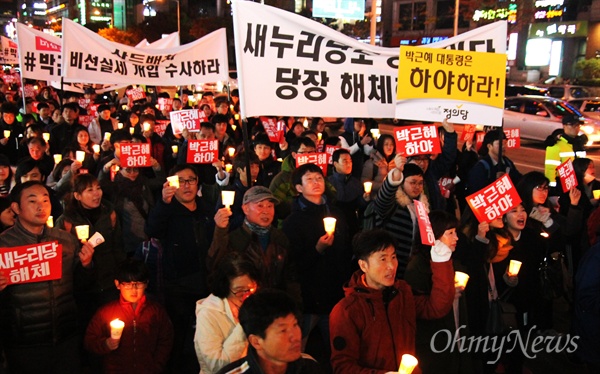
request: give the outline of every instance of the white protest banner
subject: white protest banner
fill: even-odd
[[[201,122],[205,122],[207,119],[205,112],[201,110],[197,109],[189,109],[187,110],[173,111],[169,113],[173,131],[174,134],[181,134],[184,128],[191,132],[199,132]]]
[[[395,102],[399,49],[378,47],[359,42],[328,27],[288,11],[248,1],[233,1],[233,14],[235,46],[242,117],[261,116],[299,116],[393,118],[395,113]],[[506,21],[501,21],[432,45],[438,48],[469,48],[480,51],[504,53],[506,49]]]
[[[189,140],[186,158],[187,163],[198,164],[211,164],[218,160],[218,140]]]
[[[15,284],[37,282],[60,279],[62,275],[62,245],[55,241],[15,247],[3,248],[0,249],[0,269],[8,279],[8,284]]]
[[[121,143],[119,149],[120,147],[120,155],[119,160],[122,168],[130,168],[147,167],[152,166],[150,143],[126,143],[128,144]]]
[[[181,46],[180,44],[178,32],[174,32],[162,38],[155,41],[156,42],[149,43],[145,38],[139,43],[135,46],[136,48],[153,49],[164,49]]]
[[[44,33],[17,22],[17,38],[19,54],[19,62],[21,67],[21,71],[24,78],[43,80],[60,80],[61,70],[61,46],[62,42],[60,38]]]
[[[63,76],[65,81],[72,82],[115,84],[123,85],[123,83],[163,86],[168,85],[186,85],[192,83],[214,82],[228,79],[228,67],[226,33],[224,28],[215,31],[193,42],[183,46],[157,50],[158,49],[137,48],[109,41],[75,22],[65,18],[63,22]]]
[[[2,47],[2,53],[3,59],[5,64],[19,64],[18,51],[18,47],[17,43],[10,39],[4,36],[0,36],[1,43]]]

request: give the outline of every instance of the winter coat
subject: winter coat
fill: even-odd
[[[359,231],[360,227],[359,218],[368,204],[363,197],[364,191],[363,185],[358,179],[351,175],[346,175],[338,173],[334,171],[327,179],[334,187],[336,191],[336,201],[335,206],[343,212],[345,218],[351,233],[355,233]]]
[[[442,195],[438,181],[442,177],[450,172],[454,172],[457,155],[457,135],[455,131],[451,133],[446,133],[445,135],[443,148],[441,154],[435,159],[430,161],[429,165],[424,175],[425,190],[432,210],[446,210],[446,200]]]
[[[468,173],[467,188],[467,195],[474,193],[489,185],[497,179],[496,175],[499,172],[505,172],[508,168],[508,173],[513,185],[517,185],[521,177],[521,173],[516,168],[513,162],[507,157],[503,156],[504,169],[500,170],[498,164],[494,165],[491,156],[487,155],[478,161]]]
[[[201,374],[210,374],[215,373],[228,364],[245,356],[247,351],[248,344],[246,336],[240,324],[235,319],[232,313],[229,303],[225,297],[223,299],[211,294],[207,298],[200,300],[196,303],[196,329],[194,339],[194,343],[197,357],[200,364]]]
[[[233,374],[237,373],[254,374],[264,374],[263,370],[260,366],[258,357],[255,351],[251,348],[248,352],[247,356],[228,365],[219,371],[218,374]],[[309,356],[302,355],[298,360],[288,363],[285,374],[324,374],[323,370],[317,362]]]
[[[5,138],[4,133],[5,130],[10,130],[11,132],[7,142],[5,145],[0,144],[0,153],[5,155],[9,158],[11,165],[16,165],[18,160],[20,156],[20,148],[24,146],[20,142],[24,135],[24,129],[22,125],[16,120],[11,125],[7,125],[4,121],[0,119],[0,139]],[[28,156],[28,150],[27,153]]]
[[[164,308],[158,303],[148,300],[143,296],[134,311],[131,303],[126,302],[123,298],[110,302],[98,310],[88,325],[84,341],[84,345],[87,350],[103,357],[103,372],[112,374],[121,373],[157,374],[164,372],[173,344],[174,334],[171,322]],[[111,351],[106,345],[106,339],[111,336],[110,322],[117,318],[124,322],[124,327],[118,349]]]
[[[556,170],[557,166],[570,159],[572,160],[581,157],[586,157],[586,153],[584,149],[587,139],[586,135],[578,136],[574,138],[566,135],[562,131],[557,134],[553,134],[548,137],[545,142],[546,147],[545,160],[545,176],[549,179],[551,187],[557,186],[558,180],[556,174]]]
[[[2,233],[0,237],[0,248],[13,247],[56,241],[62,245],[62,275],[60,279],[50,281],[26,283],[7,286],[0,294],[0,334],[4,348],[24,348],[42,346],[55,346],[73,337],[77,332],[78,313],[74,297],[74,287],[87,283],[89,277],[93,277],[93,271],[84,269],[78,259],[79,244],[73,236],[57,228],[45,227],[41,235],[35,235],[26,230],[17,219],[16,224]]]
[[[281,171],[282,166],[282,162],[274,160],[273,158],[269,157],[259,163],[259,173],[257,177],[256,185],[263,186],[269,188],[270,185],[275,176]]]
[[[431,262],[433,285],[430,295],[413,295],[409,285],[404,280],[396,280],[394,286],[379,290],[368,288],[364,283],[362,270],[355,272],[344,290],[346,295],[334,308],[330,315],[331,354],[331,363],[335,374],[383,374],[389,371],[397,371],[403,354],[415,354],[416,318],[430,319],[441,318],[450,312],[454,298],[454,273],[452,263],[447,261],[436,263]]]
[[[351,238],[352,232],[348,231],[348,227],[342,212],[326,203],[319,205],[310,202],[301,195],[295,200],[292,214],[284,221],[282,230],[290,241],[290,252],[298,270],[298,275],[301,287],[304,313],[309,314],[329,314],[334,306],[343,296],[342,287],[351,274]],[[315,247],[320,237],[325,235],[323,217],[333,217],[337,219],[333,245],[327,248],[320,254]]]

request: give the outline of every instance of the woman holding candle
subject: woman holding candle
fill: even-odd
[[[79,128],[74,134],[73,141],[71,145],[77,151],[81,151],[85,152],[83,161],[79,160],[82,164],[83,169],[85,169],[89,172],[95,174],[100,154],[95,152],[93,148],[94,143],[90,138],[90,134],[86,128]]]
[[[233,253],[220,263],[210,277],[209,286],[212,292],[207,298],[198,301],[196,305],[196,330],[194,340],[196,353],[201,369],[200,374],[210,374],[218,372],[224,366],[245,356],[248,344],[246,337],[239,323],[238,315],[239,309],[247,297],[254,293],[257,289],[258,272],[252,263],[246,260],[241,253]]]
[[[362,171],[361,182],[372,181],[372,193],[375,197],[387,174],[394,166],[394,158],[396,154],[396,148],[394,138],[390,135],[382,134],[377,141],[376,148],[377,152],[373,153],[369,159],[365,161]]]

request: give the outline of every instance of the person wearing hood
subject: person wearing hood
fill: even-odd
[[[413,200],[418,200],[423,203],[427,212],[429,212],[429,205],[427,197],[424,193],[424,171],[415,164],[406,164],[407,160],[404,156],[396,155],[395,160],[395,168],[391,169],[378,193],[374,203],[376,215],[375,219],[376,227],[382,227],[393,236],[397,247],[398,265],[397,277],[402,279],[410,257],[416,247],[416,243],[420,243],[417,218]]]
[[[580,117],[574,114],[565,114],[562,119],[563,129],[554,131],[545,141],[546,148],[545,161],[545,175],[550,181],[550,187],[557,187],[556,169],[559,165],[568,160],[582,157],[586,157],[585,146],[588,140],[586,134],[579,135],[580,127],[582,123]]]
[[[318,326],[326,347],[329,345],[329,314],[335,305],[343,296],[342,287],[351,274],[350,232],[343,212],[331,204],[324,195],[325,191],[325,178],[320,168],[314,164],[304,164],[295,170],[292,177],[292,182],[300,195],[295,199],[291,214],[283,223],[282,229],[290,242],[290,251],[293,261],[297,266],[303,303],[303,316],[302,331],[304,348],[312,330]],[[335,232],[325,232],[324,220],[328,216],[336,219]]]
[[[221,262],[211,275],[209,281],[209,287],[212,293],[207,297],[198,301],[196,305],[196,327],[194,339],[194,344],[197,358],[200,365],[200,374],[212,374],[217,372],[224,366],[245,356],[247,352],[248,342],[238,318],[240,308],[246,299],[257,290],[258,270],[239,253],[233,253]]]
[[[398,267],[394,237],[384,230],[376,229],[369,231],[365,231],[356,236],[352,246],[360,268],[352,276],[348,284],[344,287],[345,297],[335,306],[330,315],[330,325],[332,354],[331,363],[335,374],[347,374],[370,373],[387,374],[397,372],[403,354],[415,355],[416,319],[435,319],[443,317],[450,312],[455,297],[454,272],[451,260],[452,250],[442,242],[437,242],[431,249],[432,288],[429,294],[414,295],[406,281],[395,278]],[[420,368],[416,367],[415,373],[420,372]]]

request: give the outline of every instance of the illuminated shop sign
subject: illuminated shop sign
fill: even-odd
[[[534,3],[536,8],[547,7],[559,7],[563,6],[564,2],[564,0],[538,0]]]
[[[582,37],[587,37],[588,33],[588,21],[574,21],[571,22],[536,23],[531,24],[528,36],[529,39],[536,38],[559,38]]]
[[[546,10],[536,11],[535,16],[534,14],[535,19],[551,19],[556,17],[560,17],[564,14],[562,9],[558,10]]]
[[[494,9],[479,9],[474,12],[472,19],[476,22],[482,20],[493,20],[506,19],[510,23],[516,23],[517,8],[517,4],[509,4],[508,8]]]

